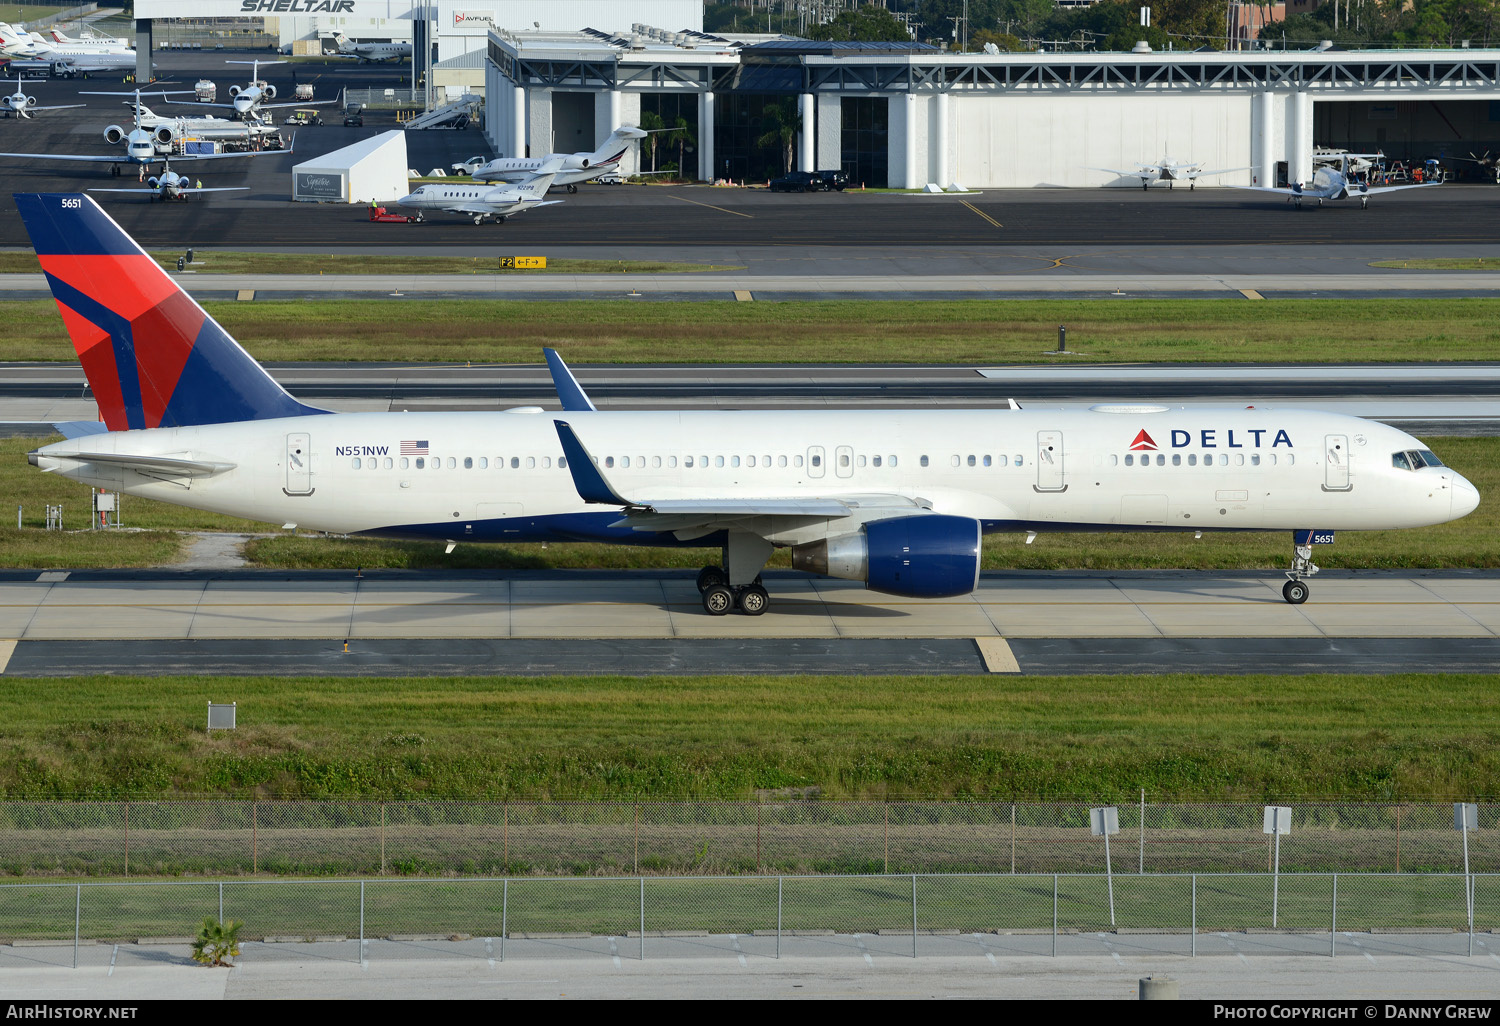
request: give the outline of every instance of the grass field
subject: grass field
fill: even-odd
[[[186,795],[444,799],[743,797],[788,791],[831,798],[1076,796],[1133,802],[1143,787],[1157,800],[1196,798],[1254,801],[1289,795],[1336,795],[1361,800],[1435,800],[1500,794],[1500,694],[1485,675],[1375,676],[911,677],[900,682],[850,677],[618,677],[394,679],[272,677],[8,679],[0,701],[0,797],[122,799]],[[239,730],[206,738],[202,725],[205,696],[238,703]]]
[[[503,275],[563,273],[588,274],[627,273],[651,274],[743,270],[740,266],[657,261],[592,260],[568,258],[551,258],[544,269],[505,269],[498,266],[496,257],[482,258],[410,255],[348,254],[313,255],[224,251],[199,251],[190,269],[196,274],[320,274],[499,274]],[[39,269],[36,257],[28,252],[0,252],[0,273],[36,273]],[[183,251],[156,251],[149,254],[163,267],[173,271]]]
[[[546,932],[575,932],[618,937],[638,935],[644,910],[648,958],[655,930],[705,930],[711,933],[812,930],[902,935],[913,927],[913,883],[909,876],[819,878],[649,879],[643,892],[636,880],[457,879],[426,881],[226,881],[222,887],[223,915],[244,922],[241,940],[338,934],[371,937],[416,933],[489,937]],[[1113,881],[1115,921],[1122,927],[1186,931],[1195,923],[1200,932],[1270,928],[1272,919],[1270,877],[1143,877],[1121,874]],[[916,882],[916,928],[970,932],[1050,932],[1054,923],[1054,877],[1004,875],[987,877],[921,877]],[[220,884],[207,882],[178,884],[85,885],[76,905],[83,938],[129,942],[139,937],[194,936],[204,917],[219,915]],[[1461,877],[1339,876],[1338,926],[1343,930],[1403,927],[1463,929],[1467,923]],[[70,938],[73,934],[76,890],[69,886],[0,885],[0,938]],[[1328,932],[1331,924],[1332,883],[1329,876],[1282,874],[1278,889],[1279,929]],[[1062,932],[1110,930],[1109,886],[1102,876],[1063,876],[1056,881],[1056,924]],[[1493,882],[1483,878],[1476,887],[1475,928],[1485,930],[1500,921]],[[633,956],[634,941],[621,950]]]
[[[124,524],[150,533],[86,531],[90,498],[86,486],[37,471],[25,462],[25,454],[47,439],[0,438],[0,507],[24,506],[26,530],[16,531],[13,519],[0,526],[0,566],[44,569],[151,566],[171,562],[181,540],[160,532],[176,530],[268,531],[281,535],[250,541],[246,553],[256,565],[292,569],[399,568],[404,569],[627,568],[698,567],[718,560],[718,551],[578,544],[482,545],[462,544],[450,555],[441,543],[398,542],[285,535],[272,526],[126,496],[123,500]],[[1019,534],[987,536],[983,548],[984,569],[1263,569],[1284,567],[1289,561],[1289,541],[1282,533],[1210,534],[1197,541],[1188,533],[1166,534],[1042,534],[1029,546]],[[1427,444],[1477,486],[1485,500],[1472,515],[1452,523],[1408,531],[1342,533],[1334,546],[1319,548],[1318,563],[1326,568],[1500,567],[1500,446],[1500,438],[1432,438]],[[64,505],[64,525],[77,533],[41,532],[48,503]],[[779,551],[769,566],[789,568],[788,554]]]
[[[203,304],[257,359],[268,361],[346,361],[540,363],[542,346],[557,347],[571,363],[871,363],[974,364],[1481,361],[1500,359],[1500,299],[1436,299],[1252,301],[1241,299],[1032,300],[649,303],[622,299],[615,301],[404,301],[249,302],[214,302]],[[7,302],[7,329],[0,341],[0,361],[73,361],[74,355],[51,300]],[[1050,357],[1059,325],[1067,325],[1071,357]]]

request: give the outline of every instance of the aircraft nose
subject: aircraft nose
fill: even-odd
[[[398,206],[407,207],[415,205],[415,194],[409,194],[406,196],[400,197],[395,201]]]
[[[1451,491],[1452,498],[1451,515],[1455,519],[1465,516],[1477,508],[1480,500],[1480,496],[1476,488],[1462,476],[1455,474],[1452,484]]]

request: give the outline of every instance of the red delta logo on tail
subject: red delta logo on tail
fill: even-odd
[[[115,431],[300,416],[325,412],[301,404],[285,392],[206,312],[89,197],[77,194],[16,194],[16,204],[108,430]]]
[[[1158,446],[1145,429],[1141,429],[1129,447],[1131,451],[1153,450],[1157,450]]]

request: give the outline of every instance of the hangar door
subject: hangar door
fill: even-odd
[[[1336,101],[1315,101],[1313,115],[1315,147],[1348,150],[1354,152],[1384,152],[1389,167],[1399,161],[1408,167],[1435,158],[1459,179],[1494,181],[1494,172],[1473,161],[1454,158],[1494,156],[1500,153],[1500,101],[1438,99],[1434,100]]]
[[[543,152],[567,153],[593,151],[599,143],[595,123],[595,94],[554,92],[552,98],[552,120],[553,136],[551,149]]]

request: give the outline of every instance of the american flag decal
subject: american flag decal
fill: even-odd
[[[427,440],[403,440],[400,444],[400,454],[403,456],[424,456],[428,454],[428,446],[429,444]]]

